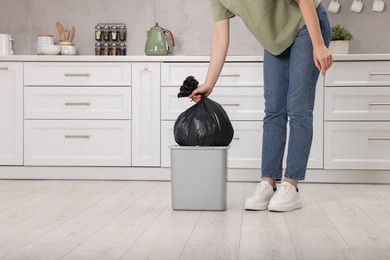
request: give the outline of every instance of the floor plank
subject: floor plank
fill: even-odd
[[[354,248],[379,249],[390,249],[390,236],[376,223],[351,201],[351,199],[339,191],[336,184],[329,185],[323,184],[312,184],[307,187],[310,193],[324,213],[334,225],[349,247]]]
[[[76,216],[96,204],[107,196],[117,191],[121,187],[126,184],[123,182],[99,182],[93,188],[85,191],[84,190],[80,190],[71,198],[44,211],[40,214],[36,215],[17,224],[4,229],[0,233],[0,258],[7,256],[13,252],[30,243]],[[21,255],[25,255],[22,252]]]
[[[124,211],[87,239],[81,243],[64,257],[62,259],[113,259],[120,259],[126,252],[155,220],[168,206],[170,202],[170,182],[148,182],[147,190],[143,196]],[[149,184],[154,184],[154,186],[149,186]]]
[[[227,211],[221,212],[203,211],[197,224],[185,248],[184,249],[180,259],[202,259],[205,251],[209,252],[210,259],[238,259],[239,248],[241,232],[243,206],[245,187],[245,183],[229,183],[228,188],[228,198]]]

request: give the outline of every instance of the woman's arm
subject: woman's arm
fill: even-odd
[[[333,62],[332,54],[330,52],[326,47],[322,36],[318,19],[313,0],[295,0],[299,6],[303,17],[307,27],[312,42],[313,48],[313,54],[314,62],[317,68],[321,71],[324,76],[327,69],[329,69]]]
[[[229,44],[229,19],[225,19],[214,23],[213,35],[210,53],[210,62],[206,78],[204,83],[200,85],[193,91],[189,97],[196,102],[199,102],[201,98],[201,94],[208,96],[212,91],[217,81],[224,64],[226,57]]]

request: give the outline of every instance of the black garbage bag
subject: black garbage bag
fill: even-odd
[[[207,97],[203,96],[199,102],[180,114],[175,123],[174,128],[174,136],[177,143],[182,146],[228,146],[231,142],[234,134],[234,130],[226,112],[221,105]],[[198,82],[194,77],[190,76],[184,82],[177,97],[186,97],[190,95],[194,89],[198,86]]]

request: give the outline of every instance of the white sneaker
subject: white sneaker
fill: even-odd
[[[244,206],[245,210],[266,210],[270,201],[272,197],[275,193],[274,189],[270,183],[266,181],[262,181],[257,185],[256,189],[252,195],[246,199]]]
[[[287,182],[282,182],[277,188],[277,190],[275,194],[272,198],[268,206],[268,210],[271,211],[276,211],[283,212],[292,211],[296,209],[298,209],[302,207],[302,202],[300,196],[298,192],[294,186]]]

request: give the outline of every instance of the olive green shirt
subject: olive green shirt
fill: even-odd
[[[249,30],[266,50],[274,55],[280,54],[292,44],[298,32],[305,24],[298,5],[294,0],[210,0],[213,16],[215,22],[231,18],[237,15],[241,18]],[[313,0],[316,8],[319,5],[321,0]]]

